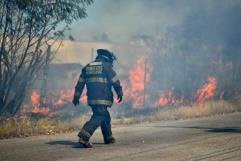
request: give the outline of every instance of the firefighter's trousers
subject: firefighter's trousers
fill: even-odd
[[[105,142],[111,138],[112,138],[111,123],[111,118],[108,109],[108,107],[104,106],[91,106],[93,114],[92,115],[89,121],[87,121],[81,130],[78,135],[79,137],[86,141],[89,141],[90,138],[93,134],[96,129],[97,129],[100,125],[103,136]]]

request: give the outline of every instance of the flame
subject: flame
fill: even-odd
[[[39,100],[40,96],[38,92],[35,90],[33,90],[31,97],[31,101],[34,106],[39,106]]]
[[[200,103],[205,101],[215,96],[215,91],[217,87],[217,79],[213,76],[209,76],[207,82],[201,86],[193,97],[188,99],[184,99],[184,96],[180,96],[176,97],[174,91],[175,93],[174,87],[169,89],[160,91],[159,96],[157,100],[152,100],[148,98],[154,97],[153,95],[149,95],[150,91],[147,90],[146,94],[144,94],[145,89],[145,85],[151,81],[152,67],[147,61],[145,57],[140,57],[137,61],[132,67],[129,71],[128,75],[128,79],[120,81],[121,83],[124,95],[122,103],[126,103],[128,102],[132,103],[132,108],[139,108],[143,107],[145,99],[146,104],[156,107],[161,107],[169,105],[180,105]],[[56,94],[57,98],[46,101],[51,105],[49,108],[45,107],[40,107],[40,94],[35,89],[32,93],[31,98],[32,104],[34,108],[32,111],[34,113],[40,113],[44,115],[51,115],[52,111],[51,107],[57,108],[72,103],[74,92],[74,88],[67,88],[59,91],[57,95]],[[86,87],[80,99],[80,102],[86,104],[87,102]],[[220,99],[222,99],[224,93],[220,93]],[[115,98],[115,103],[118,100]]]
[[[130,87],[129,96],[132,101],[132,106],[135,108],[140,107],[143,105],[144,99],[144,93],[145,83],[147,83],[151,80],[152,66],[146,61],[145,57],[140,57],[129,72],[129,79]]]
[[[145,83],[147,83],[150,81],[152,70],[152,66],[146,61],[145,57],[140,57],[134,65],[129,72],[128,77],[128,81],[123,81],[121,82],[125,96],[124,97],[122,103],[127,103],[125,102],[130,101],[132,102],[132,106],[135,108],[143,106],[144,98],[144,93]],[[53,105],[50,107],[54,107],[56,108],[72,102],[73,97],[74,93],[74,89],[70,88],[68,89],[63,89],[57,94],[57,98],[56,99],[48,100],[48,104],[49,104]],[[32,93],[31,98],[32,103],[34,107],[35,108],[31,111],[34,113],[41,113],[46,115],[51,112],[50,108],[44,107],[39,108],[40,104],[40,95],[38,91],[34,90]],[[79,101],[85,104],[87,103],[86,89],[85,89]],[[150,96],[146,95],[146,99],[150,98],[148,97]],[[114,102],[117,102],[116,98]]]
[[[217,87],[217,80],[215,77],[211,76],[208,77],[208,82],[203,85],[198,89],[194,98],[195,102],[193,103],[196,104],[196,105],[205,101],[211,98],[215,95],[215,91]],[[162,91],[160,94],[159,99],[156,101],[155,106],[156,107],[160,107],[168,105],[175,105],[192,104],[191,102],[193,101],[189,100],[190,101],[186,100],[185,102],[183,98],[179,99],[176,98],[173,91],[174,91],[174,88],[173,88],[170,90]],[[220,95],[220,99],[222,96],[222,92]],[[187,103],[188,102],[190,103]]]
[[[40,108],[36,107],[34,107],[34,110],[33,108],[32,113],[38,114],[36,113],[41,114],[46,116],[49,115],[50,109],[49,109],[45,107]]]
[[[57,108],[62,106],[68,104],[72,103],[72,101],[74,93],[74,89],[70,88],[71,89],[64,89],[60,90],[58,94],[56,99],[45,100],[46,104],[48,104],[49,107],[40,107],[40,95],[38,91],[37,90],[33,90],[32,92],[31,99],[32,104],[34,108],[33,107],[32,113],[39,113],[39,114],[51,116],[53,112],[50,107],[52,107]],[[83,92],[82,97],[81,95],[80,102],[81,102],[85,104],[87,103],[86,88]]]
[[[174,101],[171,101],[175,98],[172,97],[173,94],[171,90],[170,91],[168,90],[161,92],[158,100],[155,104],[156,107],[159,107],[167,105],[172,103]]]
[[[195,99],[197,103],[204,102],[204,101],[209,99],[213,97],[215,95],[215,91],[217,87],[217,79],[215,77],[211,76],[208,77],[208,82],[204,84],[204,85],[199,88],[195,96]]]
[[[70,89],[72,88],[68,89],[64,89],[60,91],[58,95],[58,99],[53,103],[55,107],[62,106],[65,104],[73,103],[72,102],[72,101],[74,94],[74,89]],[[86,90],[85,88],[80,98],[80,102],[85,103],[83,104],[87,104],[87,99]]]
[[[60,91],[58,95],[58,99],[53,102],[53,105],[56,107],[61,106],[67,103],[71,103],[73,98],[74,93],[74,89],[64,89],[60,90]]]
[[[173,90],[174,92],[174,88],[171,88],[171,90],[167,90],[163,91],[160,93],[159,98],[156,102],[155,105],[155,107],[160,107],[168,105],[172,105],[183,104],[184,102],[183,97],[182,99],[178,99],[174,96],[173,92],[174,94]]]
[[[45,107],[41,107],[40,109],[39,105],[40,107],[40,101],[39,103],[40,99],[40,94],[35,90],[33,90],[31,97],[32,105],[33,103],[34,109],[33,108],[32,113],[46,115],[48,115],[50,111],[49,109]]]

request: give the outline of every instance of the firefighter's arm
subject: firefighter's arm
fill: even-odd
[[[114,89],[118,97],[119,102],[120,102],[122,101],[123,93],[122,87],[120,83],[120,81],[116,73],[112,68],[113,67],[109,67],[109,69],[107,73],[108,77],[111,82]]]
[[[78,81],[75,87],[75,93],[74,94],[73,101],[72,101],[75,106],[79,104],[79,100],[82,93],[85,85],[85,81],[83,75],[84,74],[80,74],[79,80]]]

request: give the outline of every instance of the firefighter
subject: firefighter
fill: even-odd
[[[75,87],[75,93],[72,101],[75,107],[79,104],[79,100],[85,85],[86,85],[87,89],[87,100],[88,104],[91,108],[93,113],[89,121],[86,122],[83,127],[78,134],[79,138],[79,143],[86,148],[92,148],[92,144],[88,141],[96,129],[100,126],[103,135],[104,143],[107,144],[115,143],[115,139],[112,135],[111,126],[111,118],[109,113],[108,108],[112,106],[113,102],[113,97],[112,86],[117,94],[119,104],[122,101],[123,93],[121,85],[116,73],[113,69],[113,61],[117,59],[113,53],[105,49],[97,49],[97,56],[95,60],[87,65],[83,68],[78,81]]]

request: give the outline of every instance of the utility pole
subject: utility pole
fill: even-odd
[[[91,48],[91,61],[94,61],[94,48]]]
[[[46,106],[46,100],[47,96],[46,98],[47,86],[47,82],[48,76],[49,64],[51,53],[51,47],[49,44],[46,52],[45,64],[43,70],[43,78],[41,87],[40,96],[40,107],[42,107]]]
[[[146,82],[147,68],[147,60],[145,57],[144,64],[144,83],[143,81],[144,85],[143,98],[143,107],[147,106],[146,105]]]

